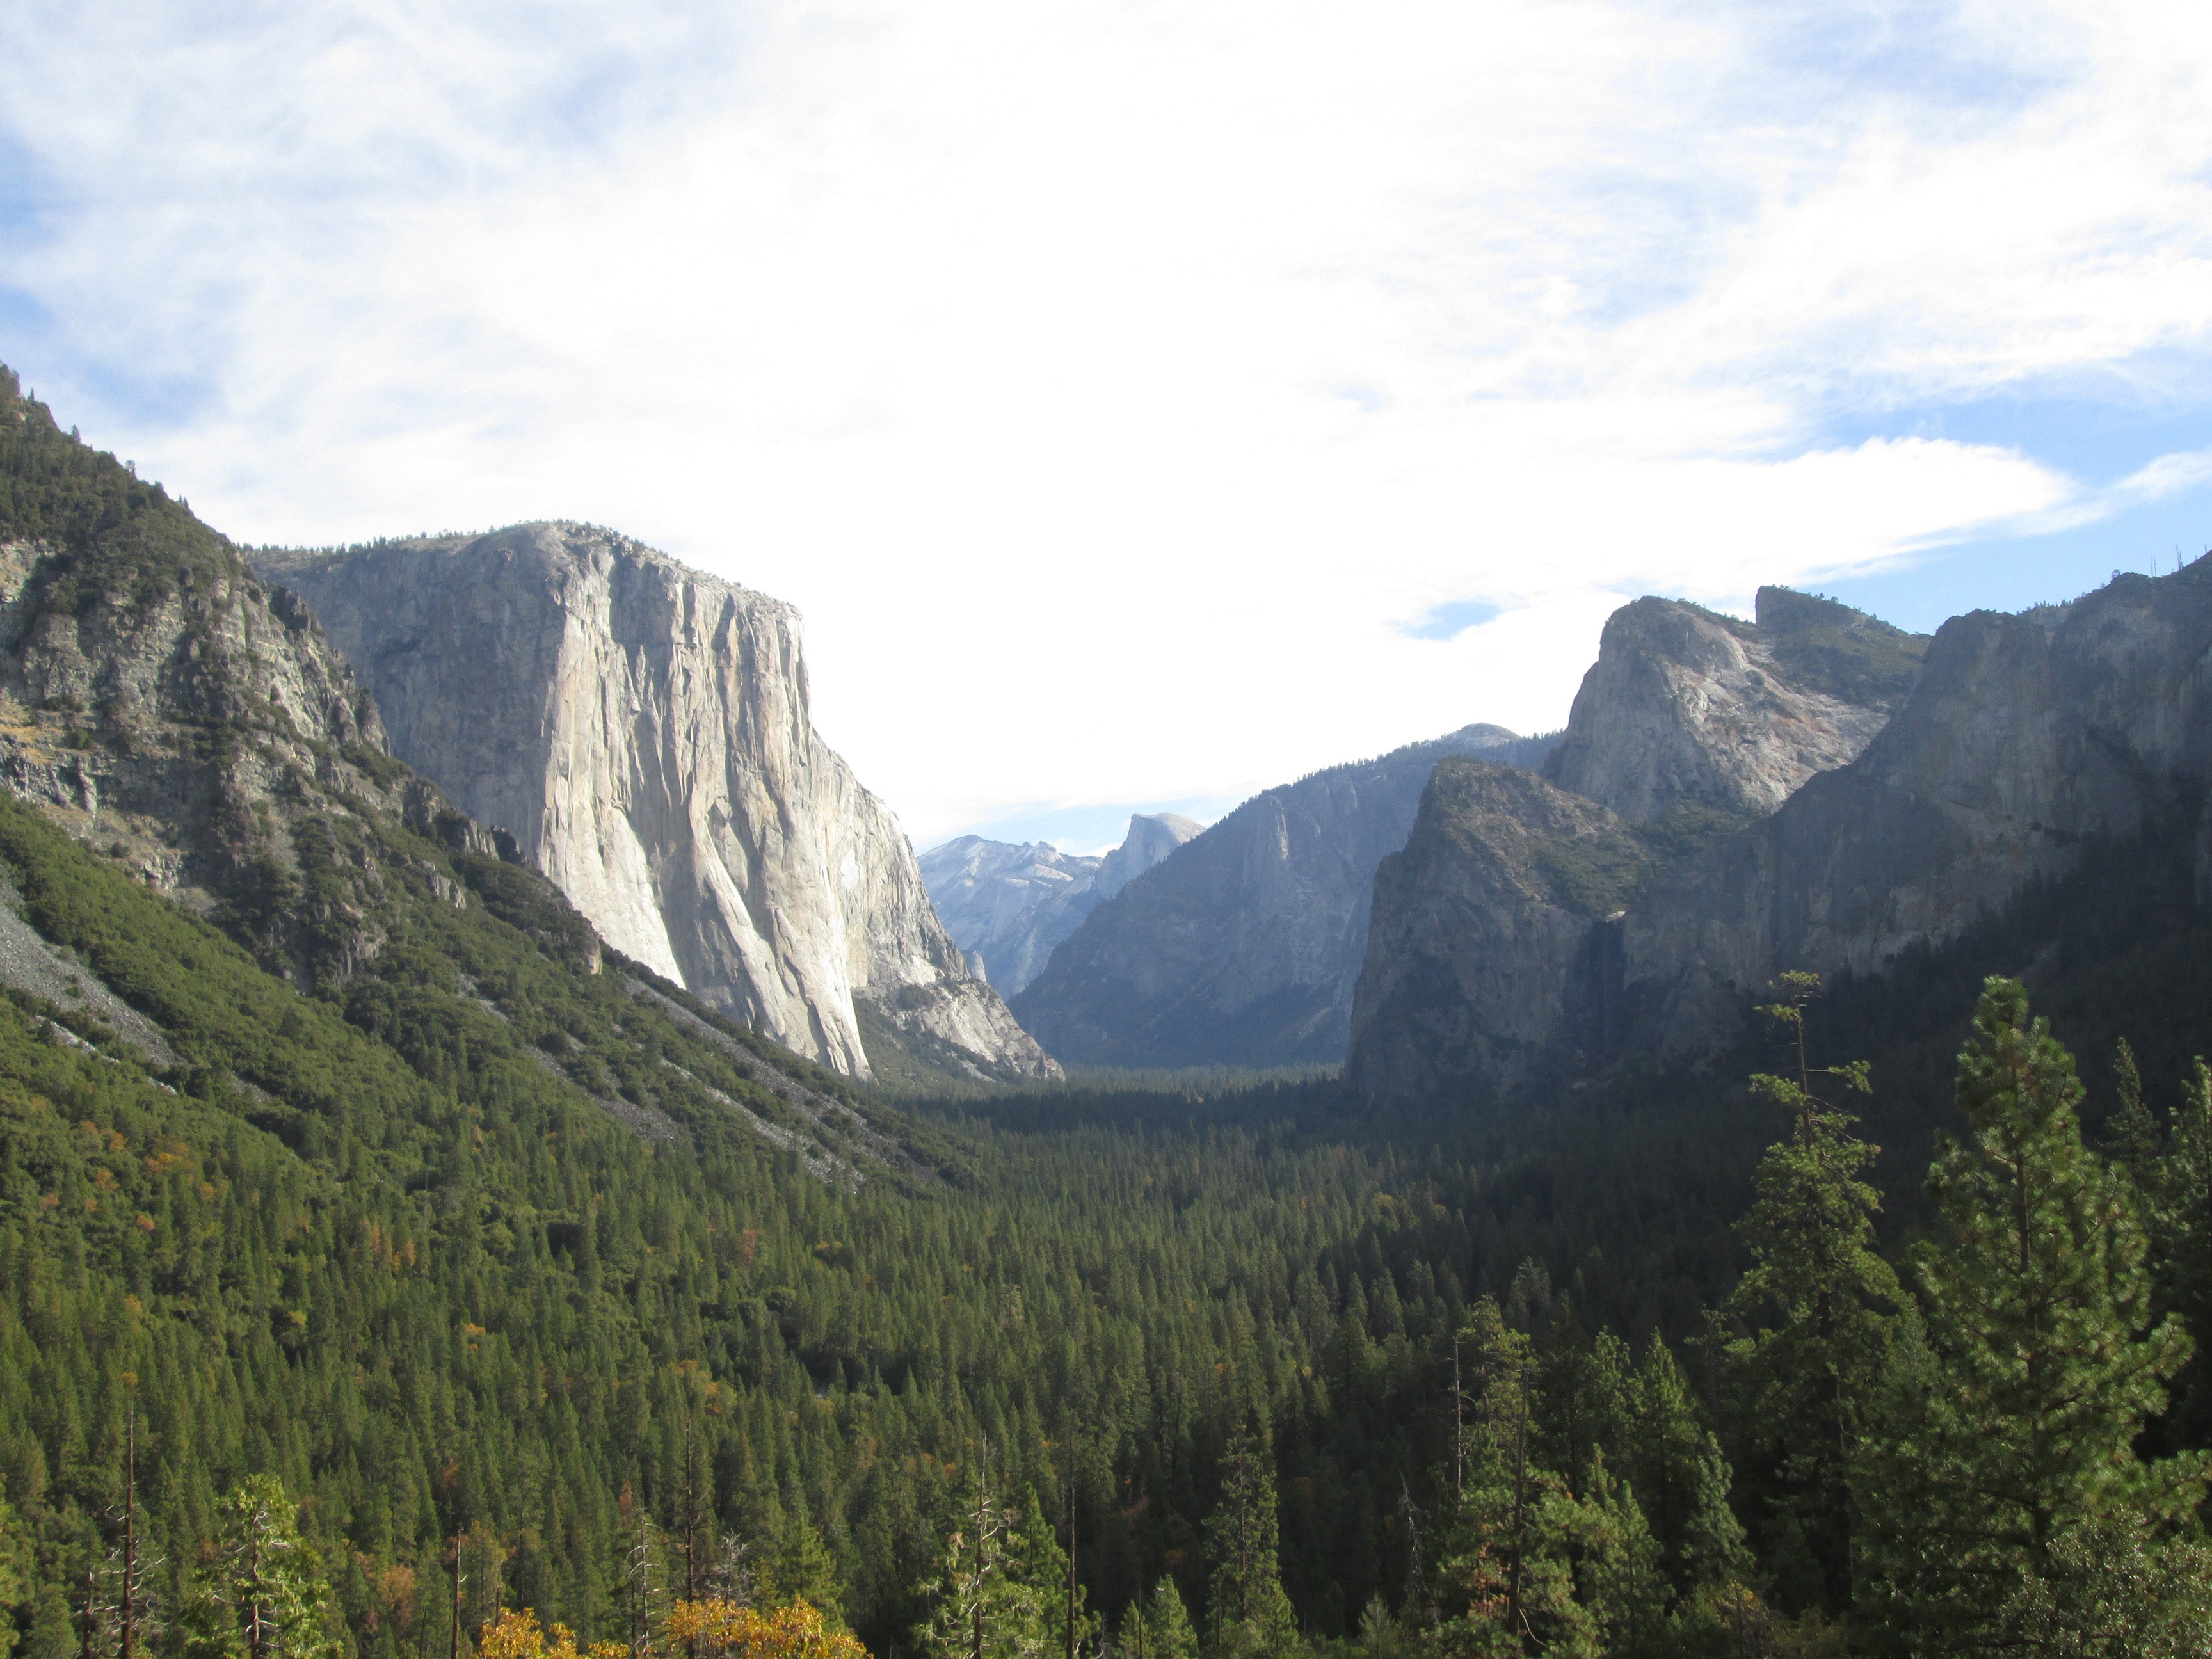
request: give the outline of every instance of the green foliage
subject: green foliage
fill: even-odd
[[[1753,1261],[1728,1303],[1727,1313],[1752,1329],[1728,1352],[1746,1428],[1776,1479],[1768,1495],[1780,1532],[1807,1558],[1808,1582],[1789,1587],[1791,1602],[1814,1599],[1832,1613],[1851,1605],[1854,1518],[1848,1486],[1850,1465],[1881,1378],[1894,1316],[1905,1297],[1893,1269],[1877,1252],[1875,1224],[1880,1197],[1863,1176],[1881,1149],[1853,1137],[1854,1116],[1819,1097],[1816,1079],[1863,1095],[1871,1091],[1865,1063],[1814,1069],[1808,1058],[1805,1008],[1820,988],[1816,975],[1794,972],[1783,976],[1784,1000],[1762,1010],[1790,1038],[1794,1075],[1760,1074],[1752,1079],[1755,1095],[1787,1112],[1792,1133],[1769,1149],[1756,1175],[1757,1201],[1741,1227]]]
[[[1627,908],[1640,892],[1652,869],[1649,860],[1634,840],[1626,835],[1560,836],[1545,839],[1534,854],[1534,861],[1550,885],[1552,900],[1564,908],[1589,917],[1608,916]]]
[[[1066,1621],[1054,1618],[1066,1561],[1052,1546],[1032,1493],[1023,1508],[1006,1504],[997,1495],[987,1460],[971,1478],[957,1526],[947,1537],[938,1576],[929,1589],[933,1603],[928,1620],[915,1632],[922,1651],[932,1659],[1042,1659],[1061,1649]]]
[[[1172,1576],[1163,1576],[1156,1583],[1150,1596],[1131,1603],[1117,1634],[1117,1650],[1127,1659],[1199,1659],[1199,1640]]]
[[[60,556],[42,574],[44,608],[68,615],[102,601],[147,607],[184,590],[208,596],[252,577],[236,550],[156,485],[143,483],[110,454],[94,451],[58,428],[46,406],[23,399],[16,375],[0,368],[0,541],[45,544]]]
[[[1297,1620],[1281,1585],[1277,1496],[1271,1451],[1261,1436],[1241,1425],[1226,1449],[1219,1502],[1206,1526],[1206,1551],[1212,1567],[1208,1600],[1210,1623],[1206,1650],[1210,1659],[1231,1659],[1289,1653],[1297,1647]]]
[[[18,1641],[17,1610],[31,1599],[33,1588],[29,1563],[26,1559],[26,1540],[13,1508],[6,1502],[4,1486],[0,1486],[0,1659],[7,1659],[14,1651]]]
[[[2134,1212],[2131,1188],[2083,1146],[2074,1110],[2081,1093],[2070,1058],[2029,1012],[2018,982],[1993,978],[1985,988],[1958,1073],[1958,1098],[1969,1135],[1943,1149],[1929,1180],[1945,1223],[1944,1237],[1916,1253],[1927,1337],[1899,1343],[1893,1363],[1887,1420],[1863,1449],[1860,1480],[1869,1519],[1867,1605],[1901,1645],[1973,1651],[2002,1646],[2015,1599],[2039,1583],[2062,1605],[2080,1594],[2085,1530],[2115,1524],[2152,1539],[2191,1516],[2206,1487],[2202,1455],[2142,1462],[2132,1446],[2189,1348],[2177,1321],[2154,1319],[2146,1243]]]
[[[2116,1046],[2114,1066],[2117,1104],[2107,1122],[2105,1139],[2113,1162],[2128,1171],[2141,1191],[2149,1185],[2164,1136],[2143,1095],[2139,1068],[2132,1046],[2123,1036]]]
[[[1668,863],[1688,857],[1726,838],[1755,821],[1751,816],[1731,809],[1689,799],[1679,799],[1669,804],[1656,818],[1635,826],[1632,833],[1658,862]]]
[[[301,1535],[282,1481],[271,1474],[247,1476],[220,1504],[212,1561],[199,1574],[187,1611],[182,1650],[186,1659],[330,1659],[344,1650],[343,1631],[333,1629],[336,1606],[319,1553]]]
[[[2184,1089],[2167,1145],[2144,1165],[2138,1181],[2148,1212],[2160,1306],[2172,1310],[2189,1330],[2212,1340],[2212,1071],[2201,1058],[2195,1061]],[[2173,1382],[2175,1404],[2161,1430],[2168,1446],[2202,1448],[2212,1443],[2212,1340],[2199,1340]]]
[[[1445,1615],[1435,1632],[1437,1650],[1458,1659],[1535,1650],[1568,1654],[1595,1653],[1601,1614],[1577,1595],[1575,1552],[1585,1529],[1582,1513],[1565,1480],[1539,1462],[1534,1353],[1529,1337],[1506,1326],[1496,1304],[1486,1298],[1477,1305],[1467,1333],[1477,1425],[1438,1574]],[[1591,1586],[1616,1593],[1613,1573],[1600,1571]]]

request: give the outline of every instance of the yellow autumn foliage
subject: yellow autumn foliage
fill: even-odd
[[[617,1643],[599,1643],[580,1651],[570,1630],[561,1623],[541,1628],[532,1609],[505,1609],[482,1627],[477,1644],[477,1659],[630,1659],[628,1646]]]
[[[671,1650],[696,1644],[701,1659],[867,1659],[866,1650],[852,1636],[830,1630],[819,1610],[801,1601],[764,1612],[719,1599],[699,1602],[677,1601],[663,1626],[663,1641]]]
[[[699,1602],[677,1601],[662,1626],[654,1651],[675,1659],[869,1659],[865,1647],[851,1636],[830,1630],[818,1609],[801,1601],[764,1612],[720,1599]],[[477,1659],[633,1659],[628,1645],[602,1642],[582,1650],[566,1626],[541,1626],[532,1609],[507,1609],[483,1626],[477,1643]]]

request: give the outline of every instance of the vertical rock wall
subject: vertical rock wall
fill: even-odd
[[[303,594],[375,696],[395,755],[442,786],[477,821],[505,829],[614,946],[803,1054],[856,1076],[870,1072],[860,1029],[866,1010],[906,1045],[978,1075],[1039,1077],[1058,1069],[969,969],[931,909],[911,849],[892,816],[811,728],[798,612],[781,602],[685,568],[619,535],[581,526],[536,524],[475,537],[402,541],[331,554],[261,555],[264,572]]]

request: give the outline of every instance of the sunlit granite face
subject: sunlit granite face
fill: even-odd
[[[396,755],[443,786],[479,822],[504,828],[614,946],[800,1053],[854,1075],[868,1074],[859,1010],[872,1003],[887,1024],[957,1067],[994,1076],[1051,1076],[1058,1069],[969,969],[933,911],[910,848],[892,816],[812,729],[798,613],[785,603],[690,570],[611,532],[569,525],[526,525],[480,537],[407,541],[331,554],[267,557],[266,574],[301,592],[374,693]]]

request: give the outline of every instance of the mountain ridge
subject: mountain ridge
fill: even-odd
[[[1324,769],[1255,796],[1098,907],[1055,951],[1044,973],[1014,1000],[1016,1015],[1064,1060],[1120,1066],[1332,1065],[1341,1059],[1366,933],[1375,867],[1402,844],[1431,769],[1447,753],[1484,753],[1540,763],[1553,738],[1520,737],[1496,726],[1475,725],[1370,759]]]
[[[1181,814],[1132,814],[1123,842],[1101,856],[1070,855],[1047,843],[1002,843],[971,835],[960,836],[921,853],[918,860],[933,902],[957,945],[983,960],[990,982],[1011,999],[1042,973],[1053,951],[1101,903],[1205,828]]]

